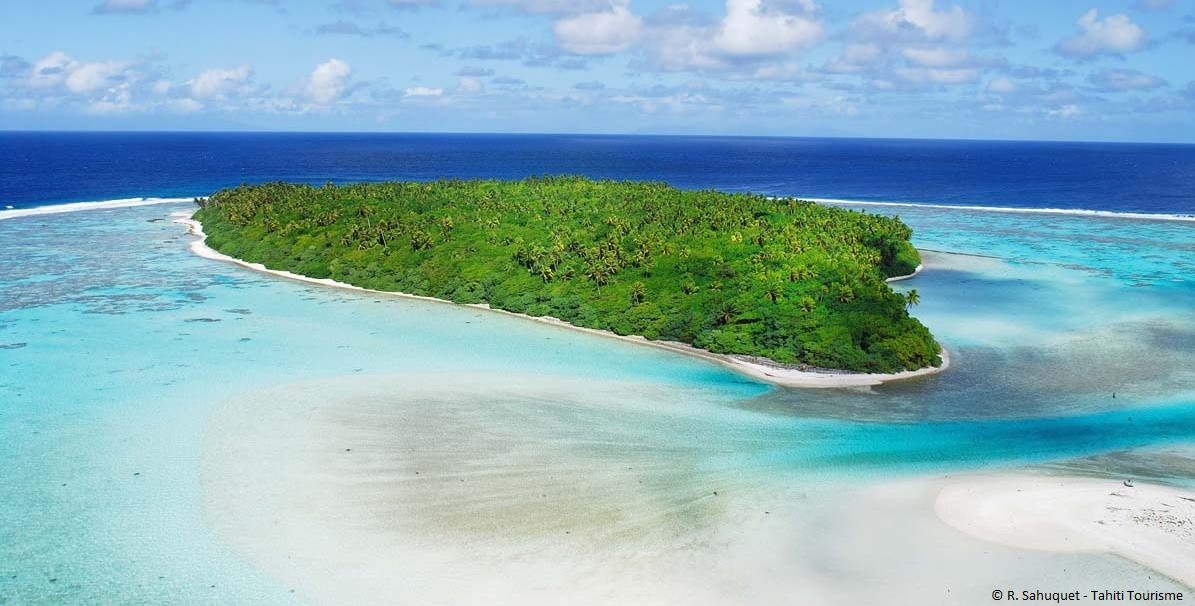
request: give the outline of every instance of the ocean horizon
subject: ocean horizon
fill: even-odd
[[[1195,490],[1195,156],[1192,146],[651,137],[174,133],[0,133],[0,222],[0,475],[0,603],[203,603],[496,602],[777,603],[806,594],[819,603],[974,603],[1013,578],[1023,587],[1116,586],[1189,593],[1189,586],[1134,559],[1099,549],[1048,551],[977,539],[942,523],[936,495],[955,486],[964,512],[969,485],[1018,488],[1058,478],[1093,482],[1099,496],[1128,480],[1169,490]],[[787,390],[706,361],[483,310],[297,282],[195,255],[184,219],[197,209],[192,199],[241,183],[515,178],[543,173],[668,182],[681,187],[821,199],[867,213],[896,214],[911,227],[925,270],[891,288],[921,295],[912,312],[951,353],[952,367],[938,374],[861,389]]]
[[[597,178],[664,181],[678,187],[850,201],[1026,209],[1076,210],[1185,216],[1195,213],[1195,195],[1188,184],[1195,178],[1195,144],[933,139],[896,139],[665,135],[323,132],[0,131],[0,147],[9,159],[0,166],[0,208],[144,197],[204,197],[219,188],[281,180],[318,184],[394,180],[433,180],[443,178],[508,178],[568,174]]]

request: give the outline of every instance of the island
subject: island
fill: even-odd
[[[910,242],[912,230],[897,218],[825,206],[809,201],[752,194],[683,190],[658,182],[595,180],[570,175],[511,180],[458,180],[310,185],[278,182],[228,188],[201,199],[193,218],[206,234],[206,245],[228,257],[281,272],[373,290],[428,297],[565,322],[573,326],[677,345],[765,369],[825,370],[906,375],[943,366],[944,353],[927,328],[907,311],[919,301],[915,290],[901,296],[886,281],[916,272],[921,258]]]

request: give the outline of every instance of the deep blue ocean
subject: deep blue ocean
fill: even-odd
[[[932,500],[942,482],[976,473],[1060,474],[1195,487],[1195,222],[1137,214],[1195,215],[1195,146],[941,141],[573,136],[136,133],[0,133],[0,604],[817,604],[973,604],[989,602],[993,587],[1174,589],[1177,585],[1139,564],[1109,554],[1020,550],[979,541],[939,522]],[[678,186],[853,200],[845,206],[899,215],[911,227],[926,270],[892,288],[918,291],[921,302],[911,310],[949,350],[952,364],[942,373],[865,389],[774,389],[704,360],[477,309],[299,283],[196,255],[184,220],[197,209],[190,199],[226,186],[281,179],[308,182],[561,174],[667,181]],[[2,209],[143,197],[167,198],[30,211]],[[994,211],[988,207],[1079,209],[1117,213]],[[876,201],[926,204],[908,207],[864,205]]]
[[[1195,145],[863,139],[556,135],[235,133],[138,133],[0,132],[0,206],[28,207],[47,204],[146,196],[200,196],[226,186],[275,180],[326,182],[485,177],[507,178],[549,174],[578,174],[598,178],[661,180],[683,188],[705,188],[810,197],[1025,208],[1051,208],[1179,214],[1195,213]]]

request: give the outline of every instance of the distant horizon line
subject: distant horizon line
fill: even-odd
[[[1020,139],[941,137],[910,137],[843,135],[771,135],[698,133],[694,134],[660,133],[616,133],[460,131],[304,130],[199,129],[18,129],[0,128],[0,134],[208,134],[281,135],[373,135],[468,136],[587,137],[630,138],[641,137],[680,138],[776,139],[835,140],[956,142],[1101,144],[1194,146],[1195,142],[1178,141],[1053,139]]]

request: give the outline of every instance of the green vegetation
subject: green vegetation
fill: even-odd
[[[212,247],[234,257],[317,278],[330,278],[365,288],[437,297],[460,303],[487,303],[496,308],[537,316],[550,315],[580,326],[687,343],[715,352],[763,357],[781,363],[872,372],[890,372],[939,364],[939,347],[925,327],[906,312],[912,301],[890,290],[884,278],[913,272],[920,258],[909,242],[911,230],[898,219],[821,206],[805,201],[709,191],[684,191],[659,183],[599,181],[573,177],[549,177],[518,181],[452,180],[424,183],[399,182],[317,187],[280,183],[224,189],[202,202],[198,214]]]

